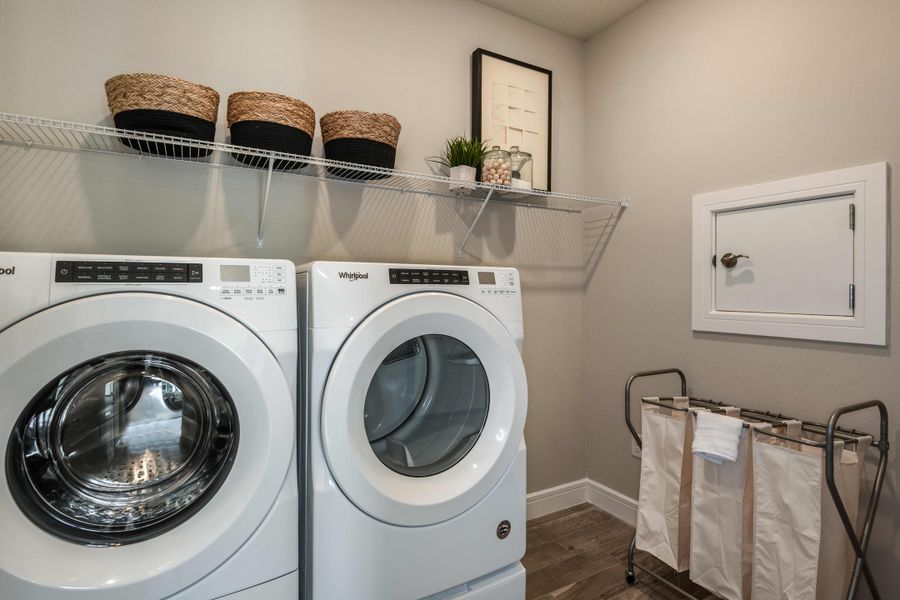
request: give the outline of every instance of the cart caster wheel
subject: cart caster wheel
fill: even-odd
[[[635,575],[631,574],[627,574],[626,577],[626,581],[628,585],[635,585],[636,581],[636,579]]]

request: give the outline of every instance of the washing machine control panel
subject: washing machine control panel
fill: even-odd
[[[198,263],[121,261],[117,262],[89,260],[81,261],[66,261],[62,260],[55,263],[55,282],[61,283],[203,283],[203,265]]]
[[[295,266],[287,260],[232,258],[187,258],[168,256],[141,256],[64,254],[16,255],[16,261],[7,260],[4,253],[0,253],[0,266],[16,271],[10,276],[0,276],[0,297],[5,291],[5,281],[23,281],[29,284],[17,292],[17,296],[26,299],[29,306],[46,301],[51,305],[71,300],[110,293],[157,293],[177,298],[197,301],[228,313],[262,331],[278,331],[296,328],[297,307],[296,300]],[[0,330],[4,321],[4,311],[0,309]],[[7,302],[5,308],[16,307],[15,303]],[[14,279],[21,274],[31,274],[26,278]]]
[[[223,264],[219,266],[220,295],[225,298],[263,298],[267,296],[283,296],[287,294],[287,281],[288,271],[286,266],[279,264]]]
[[[389,271],[389,279],[391,284],[420,284],[443,285],[469,285],[469,274],[467,270],[426,269],[413,269],[391,268]]]
[[[517,282],[517,272],[508,270],[494,271],[484,271],[478,270],[477,275],[479,294],[482,296],[508,296],[517,295],[519,290]]]

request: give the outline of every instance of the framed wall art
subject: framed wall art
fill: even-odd
[[[549,191],[551,187],[551,140],[552,74],[549,70],[479,48],[472,54],[472,131],[474,136],[486,141],[488,147],[497,145],[506,150],[514,146],[533,155],[533,188]]]

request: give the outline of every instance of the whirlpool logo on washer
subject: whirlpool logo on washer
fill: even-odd
[[[352,282],[363,279],[369,279],[369,272],[338,272],[339,278],[348,280]]]
[[[6,267],[0,266],[0,276],[10,276],[15,275],[16,270],[15,266],[10,267]]]

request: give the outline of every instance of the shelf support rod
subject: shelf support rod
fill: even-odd
[[[478,211],[477,215],[469,227],[458,249],[458,258],[464,258],[464,248],[474,229],[481,217],[495,189],[491,188],[488,192]]]
[[[263,244],[263,233],[266,217],[269,195],[274,164],[275,160],[270,158],[268,161],[268,168],[266,177],[264,190],[258,211],[258,223],[257,244],[257,248],[262,248]]]

